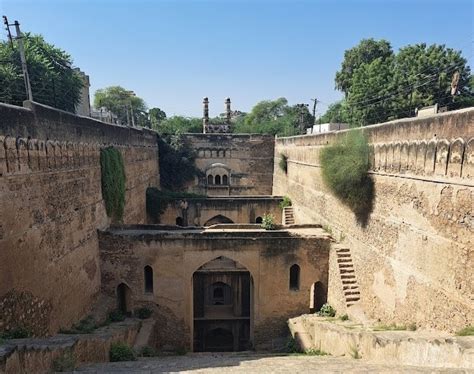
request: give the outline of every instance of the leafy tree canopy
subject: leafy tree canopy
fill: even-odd
[[[313,122],[313,118],[306,106],[302,109],[295,105],[290,107],[286,98],[279,98],[275,100],[263,101],[256,104],[250,112],[234,123],[234,132],[239,133],[255,133],[290,136],[300,133],[300,129],[301,111],[303,111],[303,127],[311,126]]]
[[[151,126],[151,128],[156,129],[158,129],[159,125],[163,121],[167,118],[167,116],[165,112],[159,108],[151,108],[148,113],[149,113],[149,117]]]
[[[134,95],[132,91],[127,90],[120,86],[111,86],[106,88],[97,90],[94,96],[94,106],[97,108],[105,108],[116,115],[121,123],[126,124],[132,124],[132,112],[134,117],[135,125],[145,127],[149,127],[147,107],[143,99]]]
[[[389,43],[383,40],[379,41],[369,40],[362,40],[358,46],[346,51],[340,71],[336,73],[336,87],[345,93],[345,100],[330,106],[321,120],[333,122],[342,120],[356,126],[365,125],[414,115],[416,108],[436,104],[453,109],[474,105],[474,88],[472,75],[466,60],[460,52],[442,45],[429,45],[423,44],[409,45],[400,49],[397,54],[393,53]],[[459,78],[455,95],[450,94],[454,74],[459,74]]]
[[[389,42],[385,40],[364,39],[356,46],[344,52],[344,59],[341,66],[341,70],[336,73],[335,84],[336,82],[336,88],[343,92],[347,95],[351,88],[353,76],[357,68],[364,64],[369,64],[376,59],[380,58],[382,61],[393,56],[392,48]]]
[[[23,39],[28,70],[34,101],[74,113],[76,105],[80,103],[81,90],[84,83],[78,72],[72,69],[72,60],[69,54],[51,44],[47,43],[41,35],[33,35],[29,33],[23,33]],[[27,99],[18,47],[14,42],[13,48],[8,41],[0,41],[0,101],[20,106]]]
[[[202,131],[202,119],[198,118],[178,116],[172,116],[161,121],[158,126],[154,127],[155,131],[156,129],[160,135],[167,134],[199,133],[203,132]]]

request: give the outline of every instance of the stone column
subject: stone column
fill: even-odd
[[[226,123],[230,125],[231,119],[231,101],[229,97],[225,99],[225,107],[226,119]]]
[[[203,100],[203,133],[206,133],[206,129],[209,124],[209,101],[207,97],[206,96]]]

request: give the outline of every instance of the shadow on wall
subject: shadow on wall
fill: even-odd
[[[353,194],[357,199],[357,204],[353,206],[353,211],[357,220],[358,224],[365,228],[369,222],[370,216],[373,210],[374,205],[375,193],[374,181],[371,177],[367,175],[361,180],[360,184],[353,185]]]

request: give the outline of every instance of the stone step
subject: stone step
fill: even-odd
[[[337,259],[337,262],[340,263],[352,262],[352,259],[349,257],[341,257]]]
[[[357,281],[354,276],[354,279],[343,279],[342,282],[343,286],[357,286],[358,288]]]
[[[345,274],[354,273],[356,272],[352,269],[346,268],[341,268],[343,269],[339,269],[342,276],[342,274]]]
[[[351,263],[339,263],[338,265],[340,269],[345,268],[353,268],[353,264]]]
[[[343,290],[358,290],[359,287],[356,285],[343,285]]]
[[[355,274],[351,273],[353,274],[342,274],[340,275],[341,279],[346,280],[352,280],[352,278],[355,282]]]
[[[354,295],[358,295],[360,298],[360,293],[359,291],[349,290],[350,291],[345,291],[344,294],[346,296]]]
[[[339,253],[345,253],[350,252],[350,249],[348,248],[340,248],[336,249],[336,252]]]
[[[349,253],[337,253],[338,258],[351,258],[351,254]]]
[[[353,302],[361,300],[359,299],[361,298],[356,296],[352,296],[350,297],[346,297],[346,302]]]

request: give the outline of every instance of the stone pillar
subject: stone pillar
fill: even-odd
[[[230,125],[231,119],[231,101],[229,97],[225,99],[225,107],[226,119],[226,123]]]
[[[203,100],[203,133],[206,133],[206,129],[209,124],[209,101],[207,97],[206,96]]]

